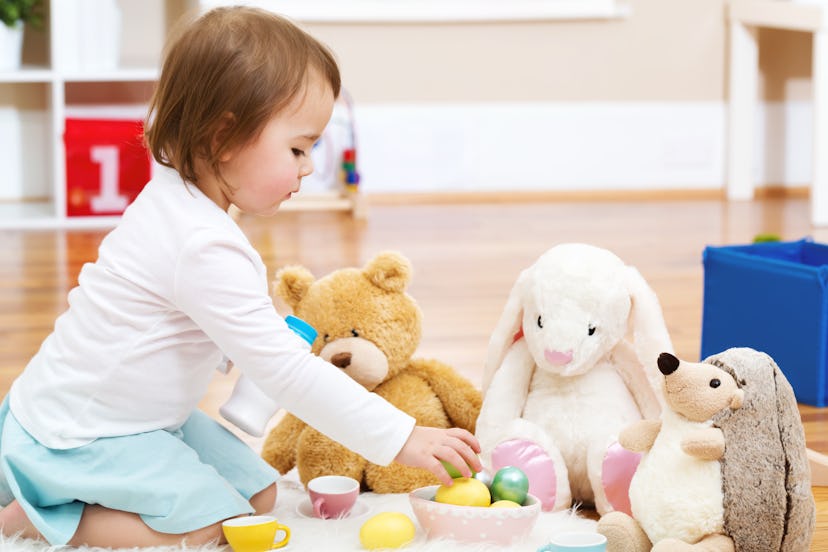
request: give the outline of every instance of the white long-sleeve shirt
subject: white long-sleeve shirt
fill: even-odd
[[[365,389],[335,367],[308,352],[275,309],[268,293],[267,272],[262,260],[233,219],[193,185],[186,185],[175,172],[162,168],[128,208],[119,224],[101,243],[98,261],[83,266],[77,287],[68,294],[69,307],[10,390],[10,409],[23,427],[45,446],[57,449],[75,448],[100,437],[126,435],[180,427],[197,406],[225,355],[275,401],[313,427],[375,463],[388,465],[402,448],[415,424],[414,419]]]

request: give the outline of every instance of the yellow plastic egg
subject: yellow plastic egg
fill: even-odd
[[[434,501],[438,502],[462,506],[471,506],[486,507],[490,506],[491,500],[491,496],[488,488],[485,484],[478,480],[473,478],[455,478],[451,486],[442,485],[437,489]]]
[[[416,532],[415,525],[409,517],[399,512],[382,512],[368,519],[362,526],[359,533],[360,542],[364,548],[370,550],[386,548],[400,548],[414,540]]]
[[[499,500],[494,502],[489,506],[492,508],[520,508],[521,505],[513,501],[509,500]]]

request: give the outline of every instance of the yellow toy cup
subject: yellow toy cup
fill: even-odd
[[[275,517],[266,515],[257,515],[230,519],[223,522],[222,527],[224,535],[234,552],[263,552],[268,550],[281,548],[288,544],[290,537],[290,529],[286,526],[279,523]],[[284,533],[282,540],[276,541],[278,533]]]

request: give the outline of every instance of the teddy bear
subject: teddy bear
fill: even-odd
[[[685,362],[666,352],[659,355],[658,366],[664,377],[665,407],[660,420],[642,420],[625,428],[619,439],[626,448],[645,453],[630,485],[631,517],[621,512],[610,512],[599,519],[598,531],[607,537],[607,552],[677,552],[697,550],[711,552],[808,552],[815,522],[815,506],[812,498],[804,434],[791,386],[769,355],[747,348],[733,348],[698,363]]]
[[[544,511],[567,509],[575,502],[594,504],[600,514],[616,509],[629,511],[628,485],[640,457],[617,444],[617,436],[623,427],[642,418],[658,418],[661,409],[660,378],[655,361],[658,353],[672,347],[657,297],[638,271],[606,249],[582,243],[566,243],[553,246],[518,276],[490,340],[483,380],[484,401],[476,427],[485,465],[494,471],[509,464],[521,468],[529,477],[529,492],[540,499]]]
[[[378,254],[361,268],[340,268],[317,280],[309,270],[300,266],[289,266],[278,271],[275,280],[276,294],[292,309],[294,314],[314,327],[319,334],[311,346],[313,352],[341,369],[359,383],[415,418],[419,425],[443,428],[458,427],[474,432],[482,400],[480,391],[447,364],[432,359],[412,358],[420,342],[422,314],[416,302],[406,291],[412,272],[410,261],[399,253],[388,251]],[[349,476],[361,482],[363,490],[381,493],[399,493],[438,483],[436,477],[426,470],[393,463],[388,466],[375,465],[330,439],[290,414],[286,414],[268,434],[263,444],[262,457],[280,472],[285,473],[295,466],[303,485],[318,476],[335,474]]]

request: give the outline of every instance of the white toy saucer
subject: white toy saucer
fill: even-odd
[[[365,515],[371,510],[367,503],[360,498],[359,497],[351,509],[349,513],[339,518],[329,518],[329,520],[344,519],[355,519]],[[296,512],[299,516],[307,518],[319,519],[314,514],[312,505],[310,499],[306,497],[297,504],[296,508]]]

